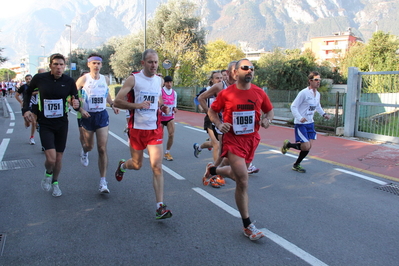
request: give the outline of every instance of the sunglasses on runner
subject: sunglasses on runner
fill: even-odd
[[[240,66],[241,69],[245,71],[249,70],[249,69],[253,71],[254,71],[254,66],[242,65],[244,66]]]
[[[316,79],[318,78],[315,79],[311,79],[311,81],[321,81],[321,79]]]

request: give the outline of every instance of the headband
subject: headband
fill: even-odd
[[[94,61],[98,61],[102,62],[102,58],[97,56],[93,56],[87,59],[88,62]]]

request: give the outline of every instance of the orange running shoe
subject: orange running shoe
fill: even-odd
[[[209,169],[210,171],[210,167],[214,167],[214,164],[211,162],[209,162],[206,167],[206,170],[202,179],[203,183],[204,187],[205,186],[209,185],[211,176]]]
[[[215,176],[215,182],[219,184],[220,186],[224,186],[226,182],[225,183],[225,179],[220,175],[216,175],[218,176]]]

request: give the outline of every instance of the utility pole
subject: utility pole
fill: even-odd
[[[71,49],[71,25],[67,24],[64,25],[67,27],[69,27],[70,31],[70,46],[69,61],[69,67],[70,77],[72,77],[72,70],[71,65],[72,67],[71,56],[72,58]]]

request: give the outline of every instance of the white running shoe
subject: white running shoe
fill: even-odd
[[[244,228],[244,235],[250,239],[251,240],[257,240],[263,237],[265,237],[264,233],[258,229],[257,229],[253,223],[252,223],[246,228]]]
[[[30,144],[31,145],[35,145],[35,141],[34,138],[30,138],[30,142],[29,140]]]
[[[59,187],[58,182],[54,182],[52,185],[53,189],[52,196],[57,197],[58,197],[62,195],[62,193]]]
[[[86,153],[85,154],[83,150],[82,149],[81,156],[81,162],[83,166],[87,167],[89,165],[88,152]]]
[[[99,188],[99,192],[102,193],[110,193],[110,192],[107,186],[107,182],[105,181],[100,181]]]
[[[258,173],[260,170],[260,169],[256,167],[251,163],[248,168],[247,171],[248,169],[248,174]]]
[[[48,175],[45,171],[45,177],[42,179],[41,184],[42,189],[46,191],[50,191],[51,187],[52,175]]]

